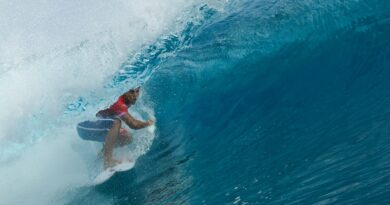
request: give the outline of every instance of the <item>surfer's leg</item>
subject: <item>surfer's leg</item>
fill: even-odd
[[[114,119],[112,127],[109,131],[105,140],[104,149],[104,167],[106,168],[112,166],[115,160],[113,160],[112,156],[114,147],[116,143],[119,133],[121,125],[121,121],[118,119]]]
[[[121,129],[120,131],[119,138],[117,142],[118,142],[117,145],[119,146],[123,146],[131,143],[132,141],[132,135],[126,130],[125,129]]]

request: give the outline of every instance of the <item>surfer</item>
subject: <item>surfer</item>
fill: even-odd
[[[112,119],[112,127],[108,132],[105,141],[103,150],[104,160],[104,167],[106,168],[112,166],[120,162],[117,160],[113,159],[112,154],[113,154],[113,150],[116,144],[123,145],[127,144],[131,142],[131,135],[126,130],[121,128],[122,121],[129,127],[132,129],[141,129],[154,124],[154,120],[151,119],[147,121],[141,121],[134,118],[129,114],[128,109],[130,106],[135,104],[138,98],[140,91],[140,87],[129,90],[120,96],[117,101],[108,108],[100,111],[96,114],[97,117],[103,119]]]

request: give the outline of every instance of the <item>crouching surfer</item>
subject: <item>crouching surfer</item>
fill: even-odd
[[[104,160],[104,169],[111,167],[121,162],[113,158],[113,151],[115,146],[118,145],[122,146],[131,142],[132,138],[131,134],[121,127],[123,121],[130,129],[141,129],[154,124],[154,120],[142,121],[135,119],[129,114],[128,109],[130,106],[135,104],[140,93],[140,87],[129,90],[120,96],[116,102],[112,104],[109,108],[100,111],[95,115],[100,119],[96,121],[86,121],[78,124],[77,129],[80,136],[84,139],[104,142],[103,152]]]

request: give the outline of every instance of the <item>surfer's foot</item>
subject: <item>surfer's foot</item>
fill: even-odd
[[[104,164],[104,169],[105,169],[116,166],[117,165],[121,163],[121,161],[114,159],[110,159],[112,160],[105,161]]]

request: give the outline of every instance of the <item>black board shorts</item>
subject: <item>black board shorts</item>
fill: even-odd
[[[84,121],[77,124],[77,131],[80,137],[85,140],[89,140],[93,141],[104,142],[109,130],[111,129],[113,125],[114,119],[108,118],[103,118],[105,119],[101,119],[94,121]]]

